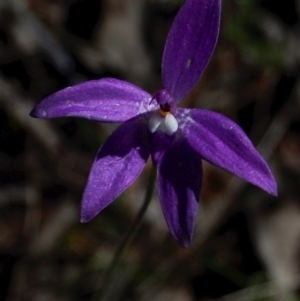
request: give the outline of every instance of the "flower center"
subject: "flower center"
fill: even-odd
[[[149,120],[148,127],[152,134],[153,133],[157,131],[162,131],[166,133],[170,136],[174,134],[177,131],[178,127],[178,123],[176,119],[172,113],[169,111],[171,110],[170,105],[166,103],[161,105],[159,110],[153,113],[153,114]]]
[[[161,107],[160,108],[159,111],[158,111],[161,117],[166,117],[169,113],[170,115],[170,111],[171,109],[169,104],[163,104],[159,106]]]

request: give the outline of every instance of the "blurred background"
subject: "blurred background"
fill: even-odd
[[[92,121],[73,118],[63,118],[52,120],[37,120],[29,117],[29,113],[35,104],[44,97],[64,87],[88,80],[110,76],[127,80],[152,93],[161,88],[161,59],[166,37],[175,15],[182,4],[183,0],[0,0],[0,275],[0,301],[95,301],[106,269],[125,232],[130,226],[142,203],[149,174],[150,163],[136,182],[111,205],[89,223],[81,224],[79,220],[80,201],[93,159],[99,147],[117,125],[100,124]],[[200,82],[182,103],[182,106],[205,108],[220,112],[234,120],[242,127],[270,165],[278,182],[279,197],[275,198],[227,173],[204,162],[204,180],[196,231],[191,249],[181,249],[169,234],[155,193],[142,225],[118,266],[106,300],[160,301],[171,300],[176,301],[197,300],[202,301],[299,300],[300,226],[300,17],[300,0],[275,1],[271,0],[223,0],[221,34],[215,53]]]

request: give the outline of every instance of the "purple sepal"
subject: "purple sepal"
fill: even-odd
[[[175,135],[170,136],[166,134],[167,133],[160,131],[158,131],[154,133],[148,133],[149,137],[150,145],[151,158],[154,165],[157,165],[161,160],[161,159],[165,152],[165,150],[169,148],[175,137]]]
[[[99,151],[92,166],[87,183],[83,197],[81,211],[81,218],[82,222],[87,222],[95,216],[121,194],[129,186],[134,182],[144,167],[149,156],[147,134],[147,129],[144,123],[146,118],[140,115],[139,117],[128,121],[119,126],[106,141]]]
[[[273,195],[277,195],[277,185],[273,175],[265,161],[254,147],[252,143],[243,131],[237,124],[221,114],[210,111],[195,109],[188,110],[178,109],[182,115],[186,123],[182,125],[182,130],[185,137],[189,143],[198,153],[202,158],[215,165],[226,170],[251,183],[263,189]]]
[[[164,86],[171,95],[175,102],[179,102],[194,86],[199,79],[207,65],[211,57],[216,44],[219,32],[221,9],[221,0],[186,0],[178,13],[170,30],[164,51],[162,66],[162,74]]]
[[[106,122],[120,122],[128,120],[137,115],[145,112],[150,109],[157,107],[155,103],[148,107],[152,97],[149,94],[136,86],[125,81],[109,78],[89,81],[78,85],[66,88],[49,96],[36,105],[30,114],[31,116],[46,119],[50,118],[72,116],[79,117]]]
[[[158,167],[158,191],[162,208],[166,221],[171,233],[181,246],[186,248],[190,246],[193,235],[198,208],[198,202],[200,194],[202,178],[202,164],[201,159],[185,140],[181,138],[177,138],[169,149],[165,153]]]

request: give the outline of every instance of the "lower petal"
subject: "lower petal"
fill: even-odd
[[[152,161],[154,165],[157,165],[161,160],[166,150],[169,148],[173,141],[175,137],[175,135],[170,136],[164,132],[160,131],[158,131],[154,133],[149,133],[149,137],[151,154]]]
[[[255,148],[252,143],[240,127],[234,122],[221,114],[209,111],[197,109],[179,109],[180,119],[182,131],[189,143],[202,158],[215,165],[226,170],[251,183],[263,189],[273,195],[277,195],[277,185],[273,175],[268,165]]]
[[[149,149],[147,141],[147,126],[144,122],[144,117],[142,116],[130,120],[124,123],[112,133],[112,135],[108,138],[99,151],[92,166],[83,197],[81,211],[81,221],[86,222],[91,219],[107,206],[123,192],[126,188],[132,184],[141,172],[149,156]]]
[[[198,209],[202,178],[202,164],[201,159],[183,138],[178,138],[165,153],[158,167],[158,191],[162,208],[166,221],[171,233],[181,246],[186,247],[190,246],[194,230],[195,222]]]

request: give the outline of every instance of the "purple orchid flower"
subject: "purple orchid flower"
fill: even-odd
[[[157,167],[158,192],[163,212],[170,231],[181,246],[186,247],[190,245],[194,230],[202,179],[202,159],[228,171],[249,182],[258,186],[273,195],[277,195],[277,185],[268,166],[239,126],[221,114],[205,110],[195,109],[177,108],[177,104],[182,100],[195,85],[209,62],[217,41],[219,31],[221,8],[221,0],[186,0],[175,19],[167,39],[162,62],[162,77],[164,89],[152,95],[125,81],[108,78],[90,81],[71,87],[66,88],[46,98],[33,109],[31,116],[41,118],[50,118],[66,116],[82,117],[103,122],[125,122],[116,129],[99,150],[91,169],[83,197],[81,216],[83,222],[87,222],[107,206],[135,181],[144,167],[149,156]]]

